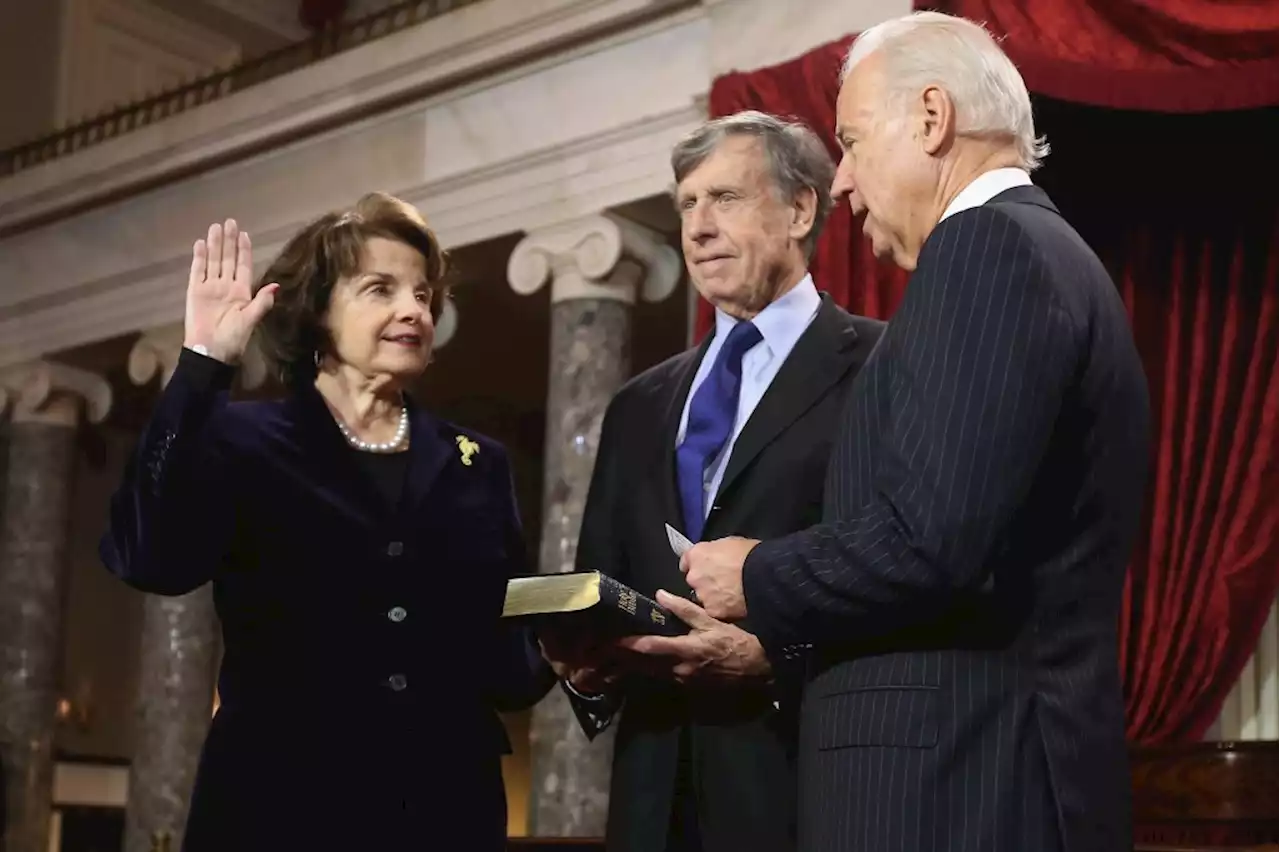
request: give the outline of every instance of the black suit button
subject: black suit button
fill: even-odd
[[[399,541],[392,541],[387,546],[386,551],[387,555],[394,557],[400,556],[403,552],[404,548],[403,543]]]
[[[388,677],[386,682],[388,687],[393,691],[398,692],[402,691],[407,688],[407,679],[405,675],[397,673]]]

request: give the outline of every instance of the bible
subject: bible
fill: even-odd
[[[595,633],[619,636],[646,634],[677,636],[688,633],[689,627],[677,617],[652,599],[635,591],[614,578],[597,571],[573,572],[516,577],[508,581],[503,611],[503,618],[526,618]]]

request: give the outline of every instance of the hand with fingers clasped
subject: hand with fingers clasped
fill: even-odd
[[[590,695],[606,692],[620,677],[616,647],[578,632],[547,629],[540,631],[538,640],[543,655],[558,678],[566,682],[580,693]]]
[[[223,223],[210,225],[206,239],[195,241],[186,297],[184,347],[203,350],[209,356],[230,365],[238,362],[245,352],[255,327],[272,307],[278,286],[274,283],[267,284],[254,293],[252,251],[249,235],[240,229],[233,218]]]
[[[738,537],[729,537],[711,541],[697,543],[681,556],[680,567],[700,606],[713,618],[728,621],[741,620],[747,613],[742,577],[743,566],[747,556],[760,541]]]
[[[714,680],[731,682],[766,681],[772,677],[771,668],[760,643],[754,635],[734,625],[715,619],[697,604],[660,589],[656,600],[692,628],[687,635],[676,637],[649,635],[627,637],[618,642],[622,647],[635,653],[666,661],[669,666],[668,675],[678,682]]]

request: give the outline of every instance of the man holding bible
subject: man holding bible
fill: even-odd
[[[684,587],[667,525],[692,541],[729,535],[776,536],[802,529],[820,518],[825,470],[846,390],[877,341],[883,324],[847,314],[819,291],[805,267],[831,207],[829,188],[835,165],[812,130],[752,111],[712,121],[681,140],[671,154],[684,255],[694,287],[717,308],[715,331],[702,344],[635,377],[618,392],[605,416],[577,552],[577,568],[606,572],[645,595]],[[607,835],[609,852],[784,852],[795,847],[795,702],[787,700],[787,684],[799,685],[792,672],[770,670],[747,621],[734,625],[713,621],[689,600],[663,599],[677,615],[698,625],[708,652],[657,674],[628,666],[607,649],[585,653],[553,641],[544,649],[557,666],[588,737],[604,729],[624,703],[615,747]],[[716,657],[755,659],[751,667],[717,666]],[[753,654],[728,653],[731,648],[754,648]]]
[[[695,545],[681,565],[711,616],[748,619],[772,660],[801,649],[808,659],[800,733],[800,847],[808,852],[979,850],[986,852],[1125,852],[1132,849],[1123,703],[1117,661],[1117,623],[1125,572],[1141,514],[1148,455],[1148,392],[1123,302],[1100,261],[1029,176],[1047,150],[1034,131],[1029,95],[1017,70],[982,26],[938,13],[916,13],[863,32],[850,51],[836,108],[836,133],[845,151],[832,192],[847,199],[878,252],[913,273],[880,347],[854,384],[832,456],[822,524],[786,536],[733,538]],[[650,636],[628,643],[645,653],[694,653],[709,640],[696,636],[667,640]]]

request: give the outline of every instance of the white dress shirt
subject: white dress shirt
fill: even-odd
[[[815,317],[822,302],[811,276],[807,274],[795,287],[762,310],[752,321],[763,338],[744,354],[737,412],[731,434],[718,456],[708,465],[704,478],[704,516],[709,513],[737,438],[797,341]],[[740,321],[717,309],[715,335],[703,356],[685,401],[676,441],[677,447],[683,442],[688,422],[690,402],[710,371],[729,331]]]
[[[947,207],[939,221],[962,211],[983,205],[996,196],[1014,187],[1033,185],[1029,174],[1021,168],[1008,167],[991,170],[980,175],[964,188]]]

